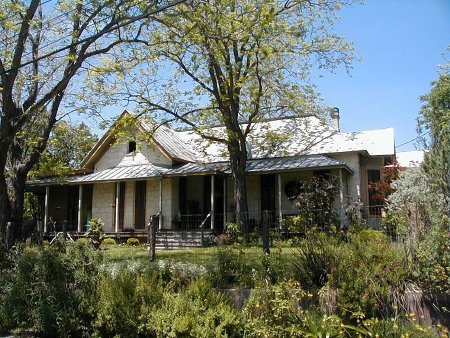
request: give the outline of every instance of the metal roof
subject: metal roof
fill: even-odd
[[[150,124],[145,121],[141,121],[141,125],[145,130],[149,132],[153,132],[153,140],[159,145],[168,153],[171,158],[191,162],[195,162],[195,156],[187,147],[177,134],[177,133],[168,127],[164,126],[160,126],[154,130]]]
[[[186,163],[170,169],[156,166],[152,164],[143,164],[128,166],[119,166],[88,174],[69,177],[63,179],[59,178],[52,178],[36,181],[29,182],[28,185],[32,186],[52,184],[85,184],[89,183],[144,179],[160,177],[217,174],[224,174],[229,175],[231,171],[229,162],[218,162],[205,164],[195,163]],[[279,172],[295,170],[320,169],[329,168],[343,168],[352,174],[352,170],[343,162],[321,155],[307,155],[297,157],[257,159],[247,161],[246,173],[258,173]]]

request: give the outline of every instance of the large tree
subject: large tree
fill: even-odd
[[[271,117],[302,115],[306,111],[312,112],[316,106],[316,95],[310,81],[311,72],[324,68],[333,70],[340,65],[348,68],[353,58],[353,50],[350,44],[332,31],[333,24],[341,7],[354,2],[343,0],[306,1],[302,0],[283,1],[255,0],[208,0],[183,4],[167,12],[158,19],[159,26],[147,32],[147,39],[141,41],[141,46],[134,45],[132,57],[124,59],[123,52],[96,69],[97,79],[89,85],[105,90],[105,84],[112,83],[111,70],[120,74],[116,89],[119,98],[135,101],[137,110],[151,113],[152,118],[162,121],[175,120],[186,124],[207,140],[224,144],[229,154],[236,207],[236,216],[238,223],[248,210],[245,177],[245,169],[248,156],[247,139],[251,133],[255,122]],[[225,126],[224,134],[204,127],[216,124]],[[121,81],[125,76],[134,76],[133,81]]]
[[[443,68],[438,79],[432,83],[431,91],[427,94],[421,97],[423,104],[418,120],[419,124],[419,132],[425,132],[429,134],[429,140],[428,145],[424,137],[425,144],[429,150],[425,157],[424,168],[430,182],[435,190],[444,197],[440,203],[447,208],[447,214],[450,218],[450,203],[449,199],[450,191],[450,186],[449,182],[450,178],[450,77],[449,70],[450,64]]]
[[[114,1],[92,0],[62,0],[52,3],[45,1],[42,5],[40,0],[22,1],[5,1],[0,1],[0,183],[0,232],[4,236],[6,223],[10,221],[18,226],[22,224],[25,182],[28,173],[37,162],[46,145],[52,129],[61,116],[60,111],[63,106],[70,110],[70,94],[77,89],[76,79],[85,75],[85,71],[92,63],[96,63],[99,55],[105,54],[121,43],[133,41],[138,38],[139,32],[131,32],[129,22],[135,23],[153,12],[155,2],[122,0]]]

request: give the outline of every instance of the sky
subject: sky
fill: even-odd
[[[418,97],[429,92],[431,83],[438,78],[438,65],[443,65],[450,61],[450,51],[445,52],[450,43],[450,0],[366,0],[364,5],[358,4],[345,8],[340,13],[341,19],[336,23],[335,30],[338,34],[353,42],[355,50],[362,60],[354,62],[349,76],[343,68],[337,70],[335,74],[323,73],[323,77],[314,77],[310,80],[317,85],[317,90],[321,95],[324,105],[340,108],[340,126],[342,132],[353,132],[372,129],[393,127],[395,131],[395,141],[398,151],[417,150],[416,120],[422,104]],[[124,107],[116,107],[113,111],[115,115],[123,111]],[[95,133],[101,134],[105,131],[94,128]]]
[[[311,79],[317,84],[317,88],[326,105],[340,108],[340,131],[349,132],[390,127],[394,127],[397,151],[415,150],[415,141],[399,146],[417,137],[416,120],[422,104],[418,97],[429,92],[431,82],[438,78],[438,65],[443,65],[450,61],[450,53],[445,51],[450,44],[450,0],[366,0],[365,4],[343,9],[341,13],[341,20],[336,24],[335,31],[354,43],[354,47],[361,57],[361,62],[354,62],[350,77],[343,69],[335,74],[325,74],[324,78]],[[444,56],[446,52],[447,62]]]

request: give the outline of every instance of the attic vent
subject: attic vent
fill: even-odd
[[[134,141],[129,141],[128,146],[128,153],[135,152],[136,150],[136,142]]]

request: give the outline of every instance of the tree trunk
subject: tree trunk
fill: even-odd
[[[244,144],[243,148],[238,141],[231,141],[228,146],[230,157],[231,173],[234,190],[234,197],[236,204],[236,222],[241,225],[241,232],[246,234],[249,230],[248,225],[248,213],[247,192],[245,172],[247,157],[247,151]]]
[[[24,204],[24,196],[26,180],[27,175],[20,172],[15,172],[12,186],[11,207],[11,219],[14,223],[14,227],[12,232],[13,236],[13,241],[20,240],[22,237],[23,222]]]

